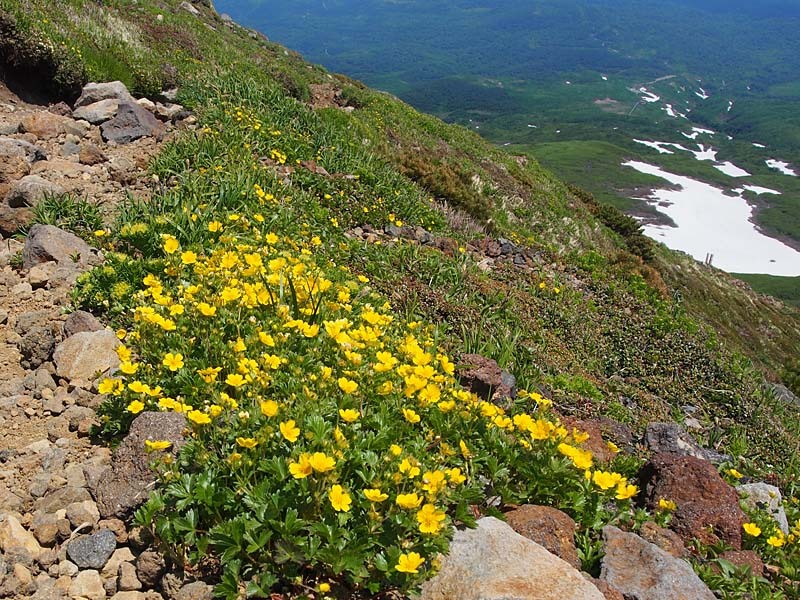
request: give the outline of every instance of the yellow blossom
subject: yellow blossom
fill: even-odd
[[[638,489],[635,485],[627,484],[624,480],[619,482],[616,493],[615,497],[619,500],[626,500],[631,498],[638,493]]]
[[[302,453],[299,458],[298,462],[293,461],[289,463],[289,471],[295,479],[302,479],[308,477],[313,471],[310,461],[310,455],[306,453]]]
[[[426,561],[417,552],[410,552],[399,555],[398,564],[394,567],[398,572],[415,574],[419,572],[419,567]]]
[[[187,419],[193,423],[200,425],[208,424],[211,422],[211,418],[203,412],[196,410],[189,410],[186,415]]]
[[[775,535],[770,536],[767,540],[767,544],[775,548],[781,548],[785,543],[785,538],[782,532],[778,531]]]
[[[168,449],[172,446],[172,442],[165,440],[156,440],[158,441],[145,440],[145,446],[148,451],[160,451]]]
[[[198,370],[197,372],[206,383],[212,383],[217,380],[218,374],[222,371],[221,367],[208,367],[203,369]]]
[[[269,418],[274,417],[278,413],[279,407],[278,403],[273,400],[260,401],[260,407],[261,413],[265,416]]]
[[[244,448],[251,449],[255,448],[259,443],[253,438],[236,437],[236,444]]]
[[[282,435],[286,440],[292,443],[296,442],[298,438],[300,433],[300,429],[296,425],[295,420],[290,420],[280,423],[279,428]]]
[[[658,505],[660,510],[671,511],[675,511],[677,507],[676,503],[674,501],[663,498],[660,498]]]
[[[164,251],[168,254],[173,254],[181,247],[178,241],[175,237],[167,235],[168,236],[164,236],[164,240],[163,247]]]
[[[314,471],[322,473],[332,470],[335,466],[336,462],[334,458],[329,456],[322,452],[316,452],[309,458],[309,463]]]
[[[174,372],[180,369],[184,366],[183,356],[179,353],[174,354],[172,353],[167,353],[162,360],[162,364],[166,367],[171,371]]]
[[[332,487],[328,494],[329,500],[335,511],[340,512],[349,512],[352,501],[350,495],[341,487],[343,486],[337,484]]]
[[[379,503],[387,500],[389,496],[381,491],[380,489],[374,488],[363,490],[363,494],[370,502]]]
[[[139,365],[137,363],[133,363],[128,361],[124,361],[120,363],[119,369],[123,374],[130,375],[135,374],[138,370]]]
[[[187,265],[195,264],[198,258],[196,253],[190,250],[182,253],[181,256],[181,260],[182,264]]]
[[[403,408],[402,410],[405,420],[412,424],[419,423],[421,419],[419,415],[412,409],[407,408]]]
[[[435,505],[431,504],[425,504],[420,511],[417,512],[416,518],[419,524],[419,529],[422,534],[436,534],[441,530],[443,521],[445,520],[446,516],[444,512],[436,509]]]
[[[204,316],[208,317],[212,317],[216,315],[217,309],[213,306],[205,302],[200,302],[202,303],[198,303],[197,307],[200,313]]]
[[[233,387],[237,388],[245,384],[245,378],[241,375],[237,373],[232,373],[227,375],[225,383]]]
[[[338,387],[344,392],[348,394],[355,392],[358,388],[358,384],[354,381],[348,379],[344,377],[342,377],[337,380]]]
[[[396,504],[402,508],[407,509],[411,509],[418,508],[422,504],[423,498],[413,492],[408,494],[399,494],[396,498]]]
[[[762,531],[760,527],[754,523],[748,522],[743,525],[743,530],[749,535],[753,537],[759,537]]]
[[[127,405],[126,410],[133,414],[138,414],[144,410],[145,406],[142,402],[138,400],[134,400]]]
[[[356,410],[352,409],[340,409],[339,412],[340,417],[347,423],[352,423],[358,420],[361,414]]]
[[[594,471],[592,478],[593,483],[603,490],[607,490],[617,485],[621,480],[621,474],[603,471]]]

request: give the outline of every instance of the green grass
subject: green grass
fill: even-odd
[[[752,274],[734,274],[734,276],[748,283],[752,288],[758,292],[772,296],[781,300],[785,303],[796,307],[800,307],[800,277],[782,277],[766,275]]]

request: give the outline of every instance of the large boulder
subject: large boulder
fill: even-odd
[[[716,469],[710,462],[694,457],[671,454],[658,454],[645,464],[639,475],[645,503],[652,510],[657,510],[660,498],[676,502],[677,507],[670,525],[686,543],[695,538],[706,544],[715,544],[722,540],[736,550],[741,549],[743,525],[747,519],[739,504],[739,494],[722,479]]]
[[[465,354],[460,357],[457,375],[460,382],[463,386],[483,399],[501,404],[505,404],[516,396],[516,380],[510,373],[504,372],[496,361],[478,354]]]
[[[60,265],[75,265],[83,267],[88,266],[92,258],[92,250],[85,241],[73,234],[51,225],[35,225],[30,230],[23,249],[23,268],[29,269],[35,265],[55,260]]]
[[[601,579],[623,594],[625,598],[633,600],[715,600],[715,596],[696,574],[688,563],[672,556],[663,550],[632,533],[626,533],[613,526],[606,526],[603,530],[604,549],[605,555],[602,562]]]
[[[72,335],[56,346],[53,356],[58,376],[71,380],[93,380],[97,375],[109,372],[117,368],[121,364],[115,351],[120,343],[113,331],[103,329],[96,331],[83,331]]]
[[[146,451],[145,440],[165,440],[172,443],[170,451],[176,454],[184,442],[184,431],[187,425],[184,415],[180,413],[143,412],[133,421],[128,435],[113,454],[111,466],[104,475],[91,485],[102,518],[118,517],[123,519],[134,509],[146,500],[156,483],[156,477],[150,466],[153,457]]]
[[[20,131],[23,133],[30,133],[43,140],[55,138],[65,133],[65,124],[69,119],[63,116],[57,115],[47,111],[39,111],[27,115],[23,117],[20,123]]]
[[[10,208],[18,208],[31,206],[36,206],[41,200],[47,196],[58,196],[66,193],[65,189],[59,185],[48,181],[37,175],[28,175],[14,183],[4,199]]]
[[[120,144],[127,144],[141,138],[149,136],[160,137],[164,131],[164,127],[152,113],[134,102],[120,102],[116,117],[100,125],[102,136],[105,141]]]
[[[475,530],[457,531],[450,546],[449,554],[443,558],[440,572],[423,586],[421,600],[557,600],[604,600],[602,593],[577,570],[536,543],[516,533],[506,524],[492,517],[480,519]]]
[[[123,83],[119,81],[95,83],[89,83],[84,87],[80,96],[77,100],[74,105],[76,109],[109,99],[113,99],[119,102],[134,102],[135,100]]]

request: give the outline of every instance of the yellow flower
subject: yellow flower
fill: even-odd
[[[453,468],[446,472],[450,481],[450,482],[456,485],[460,484],[466,481],[466,477],[462,474],[460,468]]]
[[[185,265],[189,265],[193,264],[197,262],[197,254],[190,250],[181,254],[181,262]]]
[[[420,468],[414,463],[412,463],[410,459],[406,458],[399,464],[399,471],[404,474],[410,479],[417,477],[421,472]]]
[[[677,506],[675,502],[664,498],[660,498],[658,503],[659,509],[667,511],[672,511],[676,510]]]
[[[192,422],[198,425],[202,425],[207,424],[211,422],[211,418],[206,414],[200,411],[196,410],[189,410],[186,415],[187,419]]]
[[[255,448],[259,443],[253,438],[236,437],[236,444],[244,448],[251,449]]]
[[[175,354],[171,353],[167,353],[162,360],[162,364],[166,367],[171,371],[174,372],[180,369],[184,366],[183,356],[179,353]]]
[[[278,413],[279,407],[278,403],[273,400],[260,401],[260,407],[261,413],[265,416],[269,418],[274,417]]]
[[[136,373],[138,369],[139,365],[135,363],[128,361],[124,361],[120,364],[119,368],[121,372],[127,375],[132,375]]]
[[[414,424],[419,423],[421,419],[419,415],[412,409],[404,408],[402,411],[405,419],[410,423]]]
[[[402,508],[407,509],[411,509],[418,508],[422,504],[423,498],[419,497],[417,494],[412,492],[408,494],[399,494],[396,499],[396,504]]]
[[[212,404],[208,409],[208,414],[213,418],[215,418],[219,416],[223,411],[223,407],[219,405],[215,404]]]
[[[757,537],[763,532],[755,523],[749,522],[743,525],[743,530],[749,535],[753,537]]]
[[[340,417],[347,423],[352,423],[358,420],[361,414],[356,410],[352,409],[340,409],[339,412]]]
[[[219,367],[209,367],[196,371],[206,383],[212,383],[217,380],[218,375],[222,369]]]
[[[332,470],[335,466],[336,462],[334,458],[329,456],[322,452],[316,452],[309,458],[309,463],[314,471],[322,473]]]
[[[767,539],[767,544],[775,548],[781,548],[785,543],[785,537],[781,532],[777,532],[775,535],[771,536]]]
[[[437,470],[435,471],[429,471],[424,473],[423,478],[423,484],[422,489],[431,495],[437,495],[445,486],[445,473],[441,471]]]
[[[399,555],[398,563],[395,567],[395,570],[402,573],[408,573],[417,574],[419,567],[426,561],[417,552],[410,552]]]
[[[306,453],[302,453],[299,458],[299,462],[295,462],[293,461],[289,463],[289,471],[295,479],[302,479],[308,477],[313,471],[310,461],[310,455]]]
[[[282,435],[286,440],[292,443],[296,442],[298,438],[300,433],[300,429],[296,425],[295,420],[290,420],[280,423],[279,428]]]
[[[445,520],[446,516],[444,512],[436,509],[435,505],[431,504],[425,504],[419,512],[418,510],[416,517],[419,524],[419,529],[421,533],[428,534],[436,534],[441,530],[443,521]]]
[[[215,316],[217,309],[213,306],[205,302],[197,303],[197,308],[202,315],[207,317],[211,317]]]
[[[620,449],[619,448],[614,442],[610,441],[606,441],[606,444],[609,450],[613,453],[619,453]]]
[[[164,236],[164,242],[163,247],[164,251],[168,254],[172,254],[176,252],[180,247],[178,240],[172,236],[166,235],[168,236]]]
[[[735,469],[736,468],[732,468],[727,470],[727,473],[732,477],[736,479],[739,479],[743,477],[742,473]]]
[[[603,490],[607,490],[616,486],[621,480],[621,474],[603,471],[595,471],[592,477],[593,483]]]
[[[387,500],[389,496],[381,491],[380,489],[374,488],[362,490],[364,495],[370,502],[380,503]]]
[[[160,440],[156,441],[146,440],[145,445],[147,451],[160,451],[168,449],[172,446],[172,442],[165,440]]]
[[[338,387],[345,393],[349,394],[355,392],[358,388],[358,384],[355,382],[344,377],[342,377],[337,380]]]
[[[352,501],[350,496],[339,484],[332,486],[332,487],[328,494],[329,500],[335,511],[340,512],[349,512]]]
[[[237,373],[234,373],[227,375],[225,383],[233,387],[237,388],[244,385],[245,381],[244,377]]]
[[[463,457],[467,459],[471,457],[473,455],[472,454],[465,442],[462,440],[460,440],[459,443],[460,450]]]
[[[326,583],[320,583],[318,586],[318,590],[322,593],[326,593],[330,591],[332,589],[331,588],[330,584]]]
[[[134,400],[126,406],[127,411],[133,414],[138,414],[144,410],[145,406],[142,402],[138,400]]]
[[[634,485],[627,484],[624,480],[618,484],[617,489],[616,495],[615,497],[619,500],[626,500],[633,497],[638,493],[638,488]]]
[[[400,446],[396,444],[392,444],[390,447],[390,451],[392,455],[398,457],[402,454],[403,450]]]
[[[99,383],[98,388],[98,392],[105,395],[108,394],[112,394],[116,390],[117,386],[118,380],[109,378],[105,378]]]
[[[213,221],[209,223],[207,227],[208,231],[213,233],[221,231],[223,227],[222,225],[223,224],[218,221]]]

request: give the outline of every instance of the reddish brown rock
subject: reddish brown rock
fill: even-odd
[[[27,208],[12,208],[0,203],[0,234],[4,237],[9,237],[28,228],[33,223],[34,217],[33,212]],[[2,189],[2,184],[0,184],[0,189]]]
[[[568,515],[554,508],[534,505],[524,505],[517,509],[505,514],[508,524],[519,534],[539,544],[574,567],[580,570],[581,564],[574,541],[574,534],[576,530],[576,524]]]
[[[749,567],[752,575],[759,577],[764,575],[764,564],[758,553],[752,550],[730,550],[722,553],[719,558],[726,560],[738,567]]]
[[[461,385],[485,400],[500,403],[516,395],[516,382],[510,374],[503,372],[497,362],[478,354],[463,354],[460,358],[457,375]]]
[[[615,588],[603,580],[591,578],[591,581],[604,596],[606,600],[626,600],[625,596]]]
[[[20,131],[24,133],[30,133],[41,139],[48,139],[56,137],[65,133],[65,124],[66,118],[46,111],[41,111],[24,116],[20,123]]]
[[[94,144],[90,143],[81,146],[79,154],[79,160],[82,164],[91,166],[108,161],[108,157],[104,154],[100,148]]]
[[[661,498],[676,502],[677,508],[670,526],[686,543],[695,537],[705,544],[714,544],[722,540],[737,550],[741,549],[743,525],[747,518],[740,507],[738,493],[722,479],[711,463],[694,457],[671,454],[657,454],[640,471],[640,482],[648,508],[655,510]]]
[[[669,554],[677,558],[683,558],[688,553],[682,539],[674,531],[661,527],[652,521],[647,521],[642,526],[639,532],[640,537],[657,546]]]

